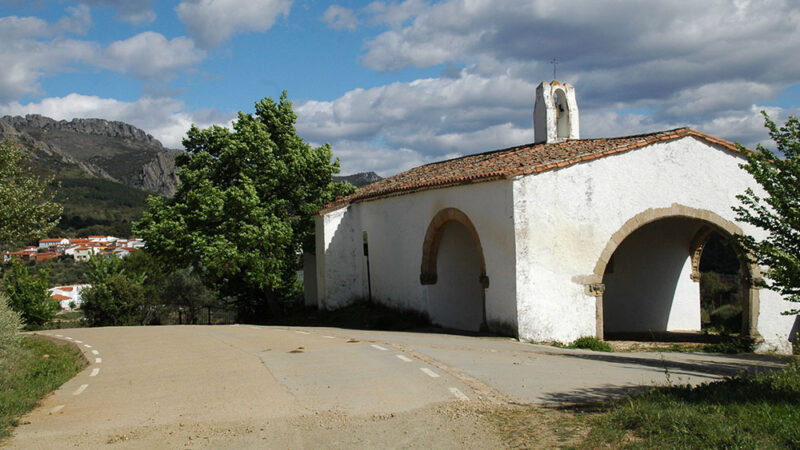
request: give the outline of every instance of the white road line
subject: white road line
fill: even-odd
[[[84,344],[85,347],[88,348],[92,348],[92,346],[88,344]]]
[[[92,377],[93,377],[97,376],[100,371],[100,368],[96,368],[98,367],[94,368],[89,376]]]
[[[64,405],[60,405],[56,406],[49,411],[49,414],[54,414],[58,412],[64,408]]]
[[[80,340],[76,340],[73,342],[80,344],[81,344],[84,342]]]
[[[296,333],[303,334],[310,334],[309,332],[300,330],[295,330]]]
[[[76,396],[81,394],[89,385],[87,384],[83,384],[72,394]]]
[[[324,338],[331,339],[335,339],[335,337],[333,336],[325,335],[321,336]]]
[[[65,339],[69,340],[73,340],[73,338],[69,337],[65,337]]]
[[[421,370],[421,371],[429,376],[433,378],[437,378],[441,376],[430,369],[424,367],[419,369]]]
[[[95,363],[102,363],[102,358],[98,357],[96,358],[95,359]]]
[[[460,400],[465,401],[469,401],[469,397],[467,396],[457,388],[455,387],[450,387],[449,390],[454,396]]]
[[[387,349],[379,345],[375,344],[371,344],[371,347],[382,351],[386,351]]]
[[[97,355],[99,355],[99,351],[97,350],[92,350],[92,352],[91,350],[92,354]]]
[[[403,355],[398,354],[396,357],[405,362],[410,362],[413,360]]]

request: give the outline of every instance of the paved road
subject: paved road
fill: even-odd
[[[748,370],[779,367],[769,359],[700,354],[609,354],[525,344],[504,338],[482,338],[439,334],[362,331],[325,328],[234,326],[195,326],[137,327],[54,330],[37,333],[58,339],[71,341],[80,347],[91,364],[24,418],[8,446],[22,448],[94,447],[107,444],[129,448],[224,447],[316,448],[361,446],[488,447],[497,445],[468,417],[452,413],[451,406],[510,401],[521,403],[571,402],[605,398],[648,384],[697,383]]]

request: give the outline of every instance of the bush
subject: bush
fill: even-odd
[[[141,281],[127,276],[123,272],[108,276],[101,284],[96,284],[82,292],[83,303],[81,307],[90,326],[144,325],[150,322],[152,312]]]
[[[9,354],[16,350],[18,343],[18,333],[22,325],[19,313],[11,309],[7,297],[0,292],[0,370],[4,369],[3,364]]]
[[[710,313],[710,323],[712,327],[717,329],[722,333],[736,333],[741,330],[742,314],[743,311],[741,305],[727,304],[721,306]]]
[[[20,313],[22,319],[26,325],[36,327],[44,324],[51,320],[60,309],[58,303],[50,300],[48,292],[49,284],[47,271],[42,271],[37,275],[31,274],[26,266],[14,261],[10,270],[3,275],[3,283],[11,308]]]

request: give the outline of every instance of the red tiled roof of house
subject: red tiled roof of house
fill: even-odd
[[[89,248],[85,246],[81,246],[77,248],[74,250],[80,251],[89,250]]]
[[[64,300],[68,300],[72,298],[70,297],[59,294],[54,294],[50,296],[50,299],[59,301]]]
[[[330,203],[317,213],[321,215],[359,201],[381,198],[443,187],[505,179],[547,171],[624,152],[639,149],[651,144],[692,136],[737,152],[741,151],[735,144],[688,128],[680,128],[672,130],[623,137],[571,140],[557,143],[543,144],[530,144],[471,155],[417,167],[358,189],[355,193]]]
[[[61,286],[63,287],[58,287],[55,289],[62,291],[71,291],[73,290],[73,286]]]
[[[40,243],[47,242],[59,242],[63,239],[59,238],[48,238],[44,239],[40,239],[39,241]]]

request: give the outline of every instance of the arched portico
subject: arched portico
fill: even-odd
[[[667,271],[659,282],[669,285],[669,276],[674,278],[673,282],[681,282],[685,285],[687,281],[682,278],[678,280],[678,276],[686,276],[695,282],[699,280],[699,261],[704,246],[713,231],[728,236],[741,234],[742,230],[735,224],[710,211],[692,208],[677,204],[666,208],[649,209],[635,216],[626,222],[609,240],[596,264],[592,278],[593,282],[587,285],[587,291],[597,297],[596,329],[597,337],[602,339],[605,331],[604,314],[604,297],[606,293],[605,277],[617,269],[613,258],[618,251],[629,254],[633,251],[642,252],[646,249],[631,249],[632,240],[643,239],[642,234],[649,230],[651,233],[657,222],[664,223],[671,221],[665,230],[673,230],[680,223],[692,223],[695,227],[685,227],[686,233],[691,233],[686,241],[684,259],[689,258],[688,274],[679,274],[680,270]],[[757,322],[759,306],[758,290],[752,281],[759,278],[760,274],[757,266],[749,264],[743,256],[739,255],[741,266],[743,294],[742,299],[743,317],[742,334],[758,339]],[[656,257],[665,257],[663,253]]]
[[[486,326],[485,297],[484,291],[488,286],[484,254],[477,230],[469,218],[461,211],[455,208],[445,208],[437,213],[431,221],[427,229],[423,244],[420,280],[421,284],[429,286],[429,304],[428,311],[432,321],[446,327],[477,331]]]

